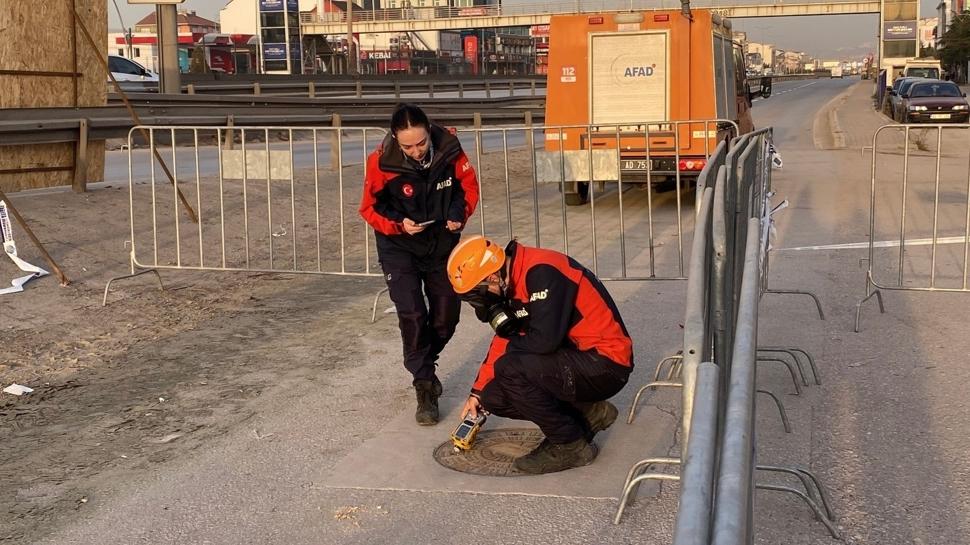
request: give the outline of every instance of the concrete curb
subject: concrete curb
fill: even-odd
[[[837,110],[847,99],[857,86],[862,84],[861,81],[850,86],[844,91],[830,100],[817,112],[813,122],[813,139],[816,149],[822,150],[831,149],[846,149],[845,134],[840,125]],[[831,137],[832,145],[828,147],[822,138],[826,134]]]

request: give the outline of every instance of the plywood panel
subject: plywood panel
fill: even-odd
[[[0,169],[20,169],[44,167],[72,166],[74,144],[65,143],[27,146],[0,146]],[[72,185],[74,175],[72,169],[63,171],[10,174],[0,174],[0,189],[8,193],[28,189]],[[104,141],[91,141],[88,148],[87,182],[95,182],[103,180],[105,153]]]
[[[75,69],[72,43],[73,5],[94,39],[97,50],[92,49],[78,28],[76,49],[77,69],[82,75],[77,81],[77,93],[72,78],[29,75],[0,75],[0,108],[23,108],[101,106],[106,103],[106,73],[98,58],[106,57],[107,3],[103,0],[33,0],[29,2],[0,2],[0,70],[71,72]],[[0,170],[17,168],[71,166],[73,162],[72,144],[28,146],[0,146]],[[71,172],[55,172],[0,175],[0,186],[6,191],[28,188],[70,184],[74,178]],[[103,142],[92,142],[89,146],[89,182],[103,177],[104,149]]]

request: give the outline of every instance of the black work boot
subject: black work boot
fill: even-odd
[[[587,430],[586,439],[591,442],[596,433],[608,429],[614,422],[618,415],[618,410],[613,404],[606,400],[590,403],[584,403],[578,402],[573,405],[582,412],[585,422]]]
[[[598,453],[598,448],[583,437],[570,443],[558,444],[544,441],[535,449],[531,452],[514,460],[514,467],[523,473],[532,474],[545,474],[588,465],[595,459]]]
[[[419,425],[427,426],[437,424],[439,420],[438,398],[441,396],[443,389],[441,383],[435,376],[432,380],[415,380],[414,385],[416,393],[417,403],[417,409],[415,415],[416,420]]]

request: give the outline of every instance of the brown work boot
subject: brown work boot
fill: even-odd
[[[596,433],[608,429],[614,422],[618,415],[618,410],[613,404],[606,400],[590,403],[575,403],[574,406],[582,412],[587,428],[586,439],[591,442]]]
[[[441,395],[443,390],[442,385],[436,376],[433,380],[418,380],[414,381],[417,401],[417,409],[415,415],[416,420],[419,425],[426,426],[438,424],[439,418],[438,399]]]
[[[563,444],[556,444],[545,440],[535,449],[531,452],[514,460],[514,467],[523,473],[532,474],[545,474],[588,465],[597,457],[598,450],[595,444],[588,442],[584,437],[572,442]]]

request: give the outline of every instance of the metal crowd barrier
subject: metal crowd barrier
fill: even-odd
[[[105,302],[112,281],[164,269],[211,271],[323,274],[351,276],[379,276],[371,232],[357,216],[366,156],[386,132],[379,128],[309,128],[295,127],[221,128],[170,126],[151,126],[134,128],[129,134],[130,275],[111,279],[105,289]]]
[[[705,188],[697,214],[690,264],[682,353],[662,360],[652,381],[638,391],[628,417],[631,422],[641,393],[656,386],[682,387],[681,459],[655,458],[640,461],[629,470],[614,522],[618,522],[643,479],[680,480],[681,496],[674,536],[675,545],[752,542],[753,495],[756,469],[796,475],[805,490],[771,484],[757,484],[758,488],[786,491],[798,495],[813,509],[833,535],[837,534],[825,491],[812,474],[803,469],[755,465],[754,398],[758,392],[770,395],[779,409],[786,431],[791,431],[784,408],[776,396],[755,386],[756,365],[767,362],[780,362],[788,366],[800,394],[800,381],[807,385],[799,357],[806,357],[815,372],[814,362],[807,352],[790,347],[757,347],[757,305],[766,291],[769,251],[767,232],[771,221],[771,128],[740,136],[718,150],[697,184]],[[645,472],[652,465],[680,466],[681,474]],[[658,380],[663,367],[671,363],[666,381]],[[743,533],[718,537],[725,527]]]
[[[868,258],[866,274],[866,295],[857,303],[854,330],[859,333],[862,305],[875,296],[881,313],[885,312],[882,291],[969,292],[968,277],[970,258],[970,168],[966,162],[967,139],[970,135],[970,125],[884,125],[873,135],[870,194]],[[885,207],[891,215],[878,222],[876,216]]]
[[[165,269],[235,272],[293,273],[375,277],[381,275],[373,234],[358,214],[366,157],[387,133],[382,127],[250,127],[136,126],[129,134],[128,156],[131,238],[129,275],[111,279],[105,289],[105,300],[113,281]],[[650,166],[644,178],[624,172],[616,149],[610,155],[612,166],[588,161],[589,200],[584,206],[568,206],[565,200],[568,172],[561,170],[555,180],[542,179],[550,170],[536,165],[549,160],[549,152],[535,148],[548,134],[576,128],[527,124],[518,126],[454,129],[478,174],[481,200],[465,231],[475,230],[494,238],[518,238],[527,244],[558,249],[586,262],[604,280],[684,279],[683,244],[694,214],[684,214],[683,190],[689,185],[677,175],[673,192],[638,191],[651,185]],[[722,121],[671,122],[644,133],[646,145],[660,128],[679,139],[681,132],[710,134]],[[623,127],[615,124],[583,128],[590,136],[618,140]],[[601,162],[603,149],[581,151],[583,155]],[[675,146],[670,157],[678,159],[681,146]],[[705,151],[712,147],[705,137]]]

